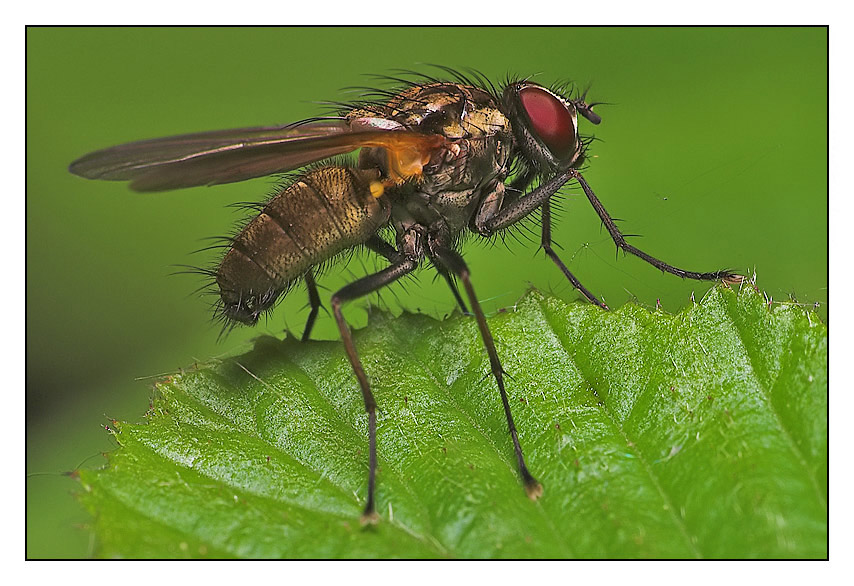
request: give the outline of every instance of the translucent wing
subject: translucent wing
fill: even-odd
[[[158,191],[197,186],[230,183],[292,170],[332,156],[349,152],[364,146],[378,146],[398,150],[416,150],[429,159],[429,151],[437,146],[437,137],[402,131],[381,122],[335,120],[318,121],[287,126],[248,128],[190,134],[129,143],[93,152],[73,162],[69,168],[72,173],[90,179],[115,180],[130,180],[132,189],[139,191]]]

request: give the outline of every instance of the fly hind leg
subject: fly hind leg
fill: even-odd
[[[375,510],[375,502],[374,498],[377,461],[376,448],[376,401],[371,391],[369,382],[357,352],[350,330],[341,311],[342,303],[362,297],[380,289],[417,269],[419,259],[410,255],[398,255],[398,260],[379,272],[366,276],[344,287],[334,294],[331,300],[332,311],[336,320],[347,355],[360,386],[368,416],[369,430],[369,471],[367,499],[361,523],[376,523],[379,518]]]
[[[390,262],[395,262],[399,257],[399,252],[384,240],[375,234],[364,244],[367,248],[386,258]],[[438,271],[443,277],[451,290],[454,297],[463,314],[470,315],[470,314],[460,294],[453,276],[439,266]]]

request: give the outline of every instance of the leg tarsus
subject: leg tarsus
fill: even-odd
[[[529,472],[526,467],[521,473],[526,493],[529,498],[534,501],[538,500],[538,498],[542,496],[544,490],[541,483],[539,483]]]
[[[369,419],[369,451],[370,457],[369,472],[368,495],[364,511],[360,519],[361,525],[374,525],[378,523],[380,518],[375,509],[374,492],[375,494],[375,475],[377,462],[376,459],[376,406],[368,411]]]

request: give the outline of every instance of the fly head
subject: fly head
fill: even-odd
[[[578,132],[578,113],[595,125],[602,120],[584,100],[583,96],[576,99],[569,99],[552,90],[528,81],[510,83],[503,92],[502,106],[512,125],[513,134],[520,153],[530,167],[542,172],[552,172],[579,166],[583,160],[583,144]]]

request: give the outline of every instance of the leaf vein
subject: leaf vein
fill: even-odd
[[[803,468],[819,503],[827,510],[827,501],[818,484],[817,480],[804,455],[794,440],[789,429],[785,426],[785,421],[778,412],[772,399],[772,391],[775,387],[776,383],[784,369],[783,364],[777,371],[774,381],[767,386],[763,383],[762,378],[757,374],[755,357],[751,349],[751,345],[746,342],[742,329],[731,312],[730,304],[722,303],[728,321],[737,334],[739,343],[749,361],[751,372],[761,393],[770,413],[772,414],[787,445],[796,459]],[[791,345],[796,332],[794,328],[789,331],[785,346],[787,350]],[[785,351],[781,347],[781,354],[785,355]]]
[[[677,515],[673,500],[660,482],[643,453],[636,447],[637,443],[631,440],[624,428],[618,421],[615,415],[608,405],[606,401],[600,399],[604,413],[611,428],[618,432],[625,442],[627,449],[634,453],[641,464],[652,485],[662,500],[665,508],[668,512],[671,519],[688,547],[697,558],[703,558],[702,553],[692,539],[688,531],[685,521]],[[551,313],[542,307],[542,300],[539,300],[539,304],[549,326],[555,334],[567,356],[575,365],[583,379],[596,394],[598,398],[605,395],[600,393],[593,379],[576,358],[576,354],[570,349],[571,345],[564,335],[554,327]]]

